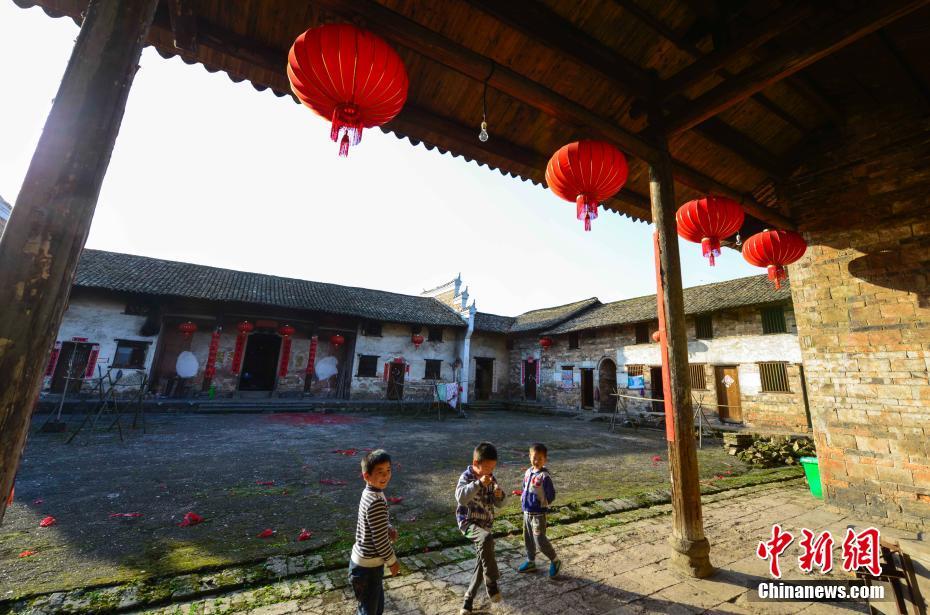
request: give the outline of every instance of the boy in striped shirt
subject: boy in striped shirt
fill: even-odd
[[[495,446],[488,442],[482,442],[474,450],[472,463],[462,474],[457,484],[455,495],[457,504],[456,515],[459,528],[473,544],[476,552],[476,562],[473,576],[465,595],[460,615],[468,615],[472,612],[474,599],[481,584],[484,580],[489,598],[492,602],[498,602],[502,599],[498,586],[499,572],[496,560],[492,527],[495,506],[500,506],[505,496],[493,475],[498,456]]]
[[[397,538],[397,531],[390,525],[387,505],[383,492],[391,478],[391,457],[381,449],[368,453],[361,461],[362,475],[367,484],[360,498],[355,542],[352,549],[349,571],[349,578],[358,603],[357,615],[382,615],[384,608],[383,578],[385,565],[389,567],[393,577],[399,573],[399,565],[392,544]]]

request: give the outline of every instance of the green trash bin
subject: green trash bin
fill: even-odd
[[[803,467],[811,494],[818,499],[823,499],[822,487],[820,477],[818,461],[817,457],[801,457],[799,461]]]

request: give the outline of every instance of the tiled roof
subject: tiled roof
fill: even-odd
[[[381,321],[462,327],[465,322],[448,307],[435,299],[325,283],[217,268],[126,254],[85,249],[79,264],[75,286],[154,295],[229,302],[240,302],[352,316]]]
[[[0,196],[0,218],[4,219],[8,219],[10,215],[13,207]]]
[[[476,312],[475,317],[475,331],[499,333],[505,333],[509,332],[511,327],[516,320],[516,317],[502,316],[488,313]]]
[[[560,306],[539,309],[522,314],[516,317],[508,332],[512,333],[519,333],[545,329],[556,326],[568,319],[573,317],[594,306],[600,305],[600,301],[595,297]]]
[[[684,289],[685,313],[689,315],[705,313],[746,306],[785,302],[791,301],[790,286],[787,280],[783,282],[780,290],[775,290],[772,282],[764,275],[760,275],[693,287]],[[600,305],[548,330],[549,334],[560,334],[601,327],[655,320],[657,309],[655,294]]]

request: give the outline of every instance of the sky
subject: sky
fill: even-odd
[[[145,48],[100,196],[86,247],[255,272],[411,294],[446,283],[460,273],[479,311],[509,315],[595,296],[604,302],[655,293],[651,226],[603,210],[588,234],[574,215],[574,206],[543,188],[447,154],[431,151],[377,130],[367,130],[347,159],[337,157],[337,145],[329,140],[329,124],[304,107],[195,65],[164,59]],[[0,80],[3,90],[0,118],[0,196],[14,204],[79,29],[70,19],[53,19],[37,8],[23,10],[8,0],[0,0]],[[763,273],[729,249],[709,268],[697,244],[680,241],[684,285],[690,286]],[[488,118],[492,145],[494,133],[493,116]]]

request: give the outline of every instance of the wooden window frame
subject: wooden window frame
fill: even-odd
[[[691,388],[693,390],[707,390],[707,382],[705,364],[689,364],[689,376]],[[698,378],[694,378],[697,374]]]
[[[790,381],[787,370],[788,362],[758,362],[760,377],[761,387],[762,393],[791,393]]]
[[[713,319],[711,314],[705,314],[703,315],[699,315],[695,317],[695,339],[713,339]],[[700,323],[706,323],[703,328]]]
[[[646,322],[634,324],[635,343],[638,344],[651,343],[650,328],[650,323]],[[645,334],[643,335],[644,330]]]
[[[644,371],[645,367],[644,364],[628,364],[625,366],[628,377],[644,376]]]
[[[762,308],[761,312],[763,335],[783,334],[788,332],[787,325],[787,321],[785,315],[784,306],[771,306]]]
[[[443,327],[428,327],[428,334],[427,341],[432,342],[443,342]]]
[[[362,335],[368,337],[383,337],[383,323],[378,321],[368,321],[363,324],[362,331]]]
[[[580,349],[580,337],[578,332],[572,332],[568,334],[568,346],[570,350],[575,349]]]
[[[441,380],[442,366],[442,359],[426,359],[425,363],[424,380]],[[431,367],[435,369],[435,374],[431,376]]]
[[[359,355],[358,369],[355,377],[366,378],[378,377],[378,365],[379,357],[375,355]],[[363,367],[366,363],[366,360],[370,360],[371,373],[363,373]]]
[[[140,370],[145,369],[145,365],[151,341],[135,340],[130,340],[116,339],[117,345],[114,354],[114,358],[111,367],[121,369],[133,369]],[[133,364],[131,361],[126,363],[118,363],[118,358],[120,353],[120,349],[123,345],[137,349],[143,350],[140,364]],[[130,352],[130,360],[134,353]]]

